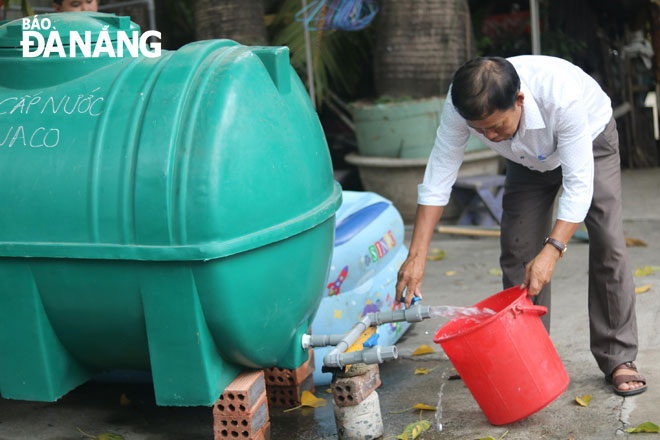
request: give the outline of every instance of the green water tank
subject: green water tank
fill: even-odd
[[[300,335],[308,331],[321,298],[333,248],[334,214],[341,201],[341,190],[333,179],[329,154],[320,123],[301,82],[290,65],[287,47],[247,47],[228,40],[199,41],[156,58],[140,57],[21,57],[21,20],[0,24],[0,349],[0,396],[12,399],[53,401],[101,371],[121,369],[151,370],[159,405],[212,405],[229,382],[243,369],[271,367],[296,368],[308,358],[300,345]],[[66,13],[40,16],[51,20],[53,29],[39,32],[91,31],[92,41],[103,30],[116,42],[118,32],[138,29],[128,18],[98,13]]]

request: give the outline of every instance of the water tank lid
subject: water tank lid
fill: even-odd
[[[107,31],[111,41],[116,41],[118,31],[122,31],[131,36],[133,31],[140,32],[140,27],[131,21],[130,17],[96,12],[69,12],[67,13],[52,13],[28,17],[30,25],[32,31],[40,33],[47,42],[51,32],[58,32],[63,46],[69,45],[71,32],[78,32],[81,37],[85,38],[85,32],[90,31],[92,45],[98,40],[99,34],[103,31]],[[20,43],[23,36],[23,19],[19,19],[0,23],[0,48],[21,48]],[[43,24],[49,29],[41,29]]]

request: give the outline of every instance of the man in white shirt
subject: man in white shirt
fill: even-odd
[[[413,295],[421,297],[421,288],[428,248],[433,231],[447,203],[461,163],[469,135],[474,134],[508,160],[501,228],[501,263],[504,288],[520,285],[526,288],[535,303],[550,308],[550,280],[556,264],[566,250],[566,244],[584,220],[590,239],[589,270],[589,306],[591,350],[606,378],[613,381],[613,392],[622,395],[638,394],[646,390],[646,382],[632,362],[637,356],[637,336],[634,285],[628,263],[621,217],[620,168],[617,133],[609,98],[595,81],[578,67],[562,59],[544,56],[519,56],[507,60],[502,58],[479,58],[469,61],[456,72],[443,110],[435,144],[428,163],[423,183],[418,187],[418,208],[409,256],[400,269],[395,298],[400,301],[404,290],[413,293],[405,296],[406,306],[410,305]],[[564,190],[560,197],[556,223],[552,225],[552,208],[560,186]],[[549,332],[550,317],[550,312],[542,318]]]

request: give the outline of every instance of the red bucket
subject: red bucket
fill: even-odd
[[[527,291],[514,286],[474,305],[480,308],[489,308],[497,313],[479,323],[469,318],[454,319],[439,329],[433,341],[440,344],[491,424],[500,425],[516,422],[542,409],[564,392],[568,386],[569,378],[539,316],[547,313],[546,307],[533,305],[527,296]]]

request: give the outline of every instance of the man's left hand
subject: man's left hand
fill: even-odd
[[[544,286],[549,283],[560,255],[557,249],[551,246],[544,246],[540,253],[530,262],[526,266],[525,278],[521,287],[522,289],[527,288],[529,297],[538,295]]]

